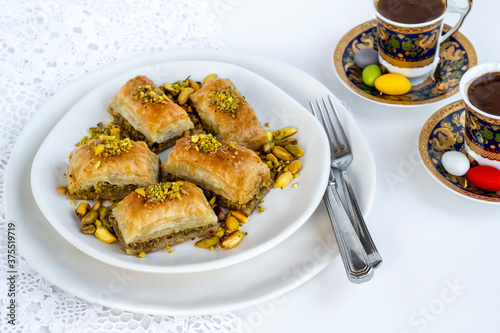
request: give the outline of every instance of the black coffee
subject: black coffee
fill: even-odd
[[[434,20],[443,14],[446,8],[446,0],[377,0],[375,4],[376,10],[384,17],[394,22],[413,24],[422,23]]]
[[[485,112],[493,115],[500,116],[500,72],[490,72],[482,75],[474,80],[470,85],[467,92],[468,98],[472,105]]]

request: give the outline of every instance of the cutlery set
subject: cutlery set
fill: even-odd
[[[374,273],[374,269],[381,265],[382,259],[371,237],[359,207],[350,182],[347,168],[353,159],[353,155],[348,138],[343,128],[331,97],[329,95],[326,100],[322,98],[309,103],[312,112],[325,129],[329,141],[331,156],[331,167],[328,185],[324,196],[324,200],[333,228],[347,275],[350,281],[354,283],[362,283],[370,280]],[[338,183],[335,173],[339,176],[345,199],[344,205],[337,190]]]

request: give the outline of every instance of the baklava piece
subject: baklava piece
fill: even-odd
[[[158,153],[172,147],[177,139],[183,136],[185,131],[192,129],[194,126],[186,111],[178,105],[173,102],[146,76],[137,76],[126,83],[117,93],[112,99],[109,104],[108,110],[114,118],[114,122],[120,126],[128,135],[132,140],[141,141],[145,141],[153,152]]]
[[[127,254],[131,255],[156,251],[182,242],[200,237],[207,237],[214,234],[218,229],[218,220],[201,189],[186,180],[174,182],[160,183],[144,188],[138,189],[119,202],[113,210],[109,219],[118,238]]]
[[[216,78],[207,82],[197,91],[189,96],[202,122],[205,131],[221,137],[224,141],[228,142],[232,141],[253,150],[257,150],[267,142],[266,132],[260,123],[253,109],[244,98],[229,79],[224,79]]]
[[[242,211],[250,215],[269,191],[272,184],[269,167],[265,164],[255,152],[234,142],[227,143],[223,141],[219,141],[210,135],[201,134],[196,136],[187,136],[178,140],[163,167],[163,171],[178,177],[192,182],[216,195],[218,204],[225,207]]]
[[[67,194],[71,199],[97,200],[109,200],[114,201],[121,200],[137,188],[152,185],[159,181],[161,171],[160,164],[160,158],[150,150],[144,142],[140,141],[134,142],[127,138],[120,140],[107,140],[103,136],[103,139],[91,141],[75,149],[71,154],[68,168],[66,172]]]

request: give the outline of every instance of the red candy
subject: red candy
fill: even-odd
[[[467,173],[467,177],[468,181],[477,187],[489,191],[500,191],[500,170],[494,167],[488,166],[477,166],[470,169]]]

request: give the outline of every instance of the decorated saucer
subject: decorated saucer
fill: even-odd
[[[469,183],[466,177],[462,176],[454,176],[448,173],[444,168],[441,161],[443,154],[448,151],[457,151],[464,152],[464,135],[465,103],[461,100],[450,104],[440,109],[430,117],[422,128],[419,139],[419,150],[420,156],[428,172],[440,183],[449,189],[468,198],[493,203],[500,203],[500,192],[493,192],[480,189]]]
[[[464,35],[457,31],[440,46],[440,72],[440,79],[434,81],[429,77],[424,81],[414,86],[408,93],[398,96],[382,95],[376,88],[365,85],[362,80],[362,70],[354,62],[354,55],[359,50],[365,48],[377,49],[377,29],[375,20],[371,20],[356,27],[343,36],[339,42],[334,52],[333,61],[336,72],[340,79],[346,87],[362,97],[382,104],[411,106],[434,103],[446,99],[459,91],[459,81],[463,74],[470,68],[477,64],[477,58],[475,50],[471,43]],[[443,28],[443,33],[447,32],[451,27],[445,24]]]

